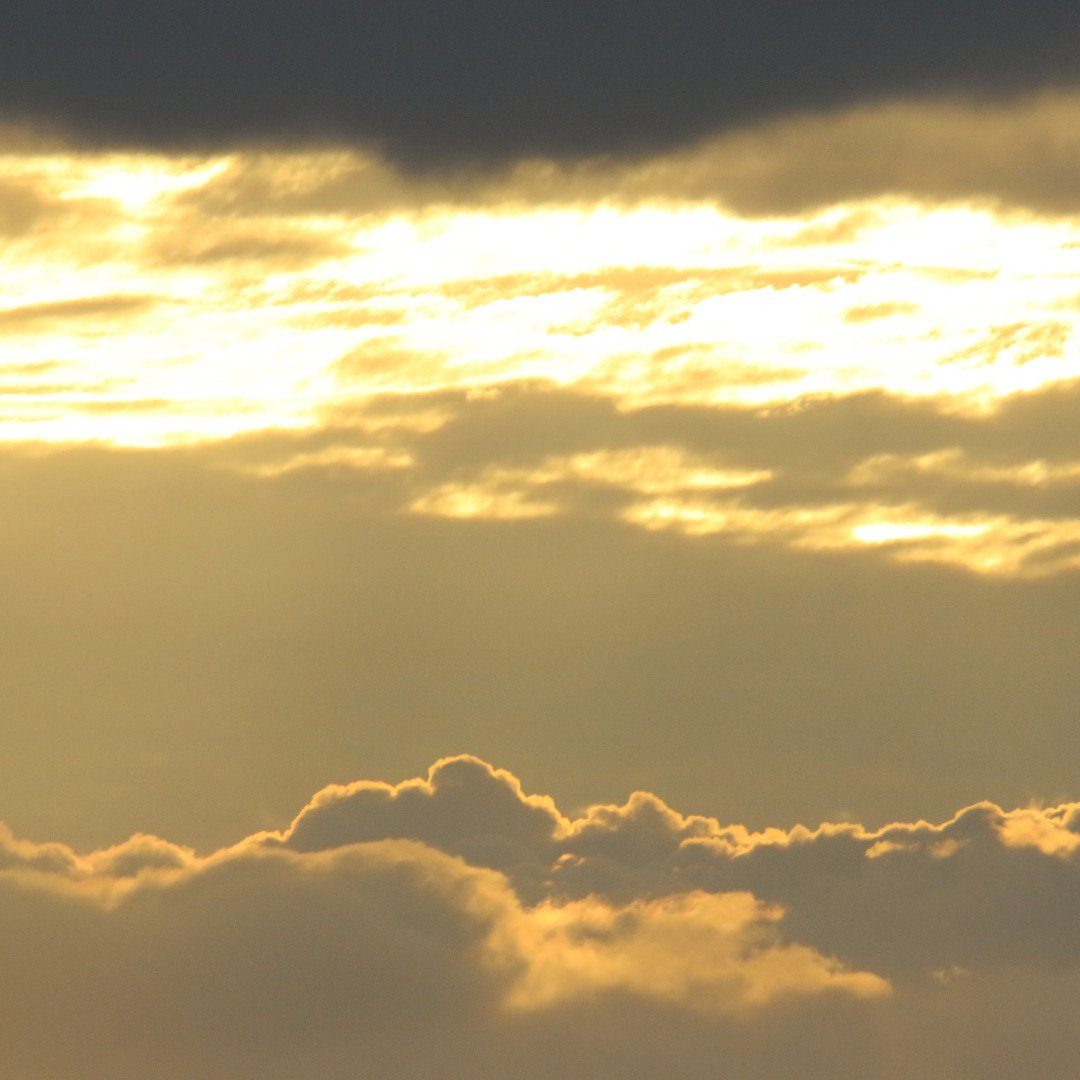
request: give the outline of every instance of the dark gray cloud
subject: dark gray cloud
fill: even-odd
[[[1066,5],[962,2],[879,5],[837,0],[809,7],[794,0],[766,0],[752,4],[691,0],[674,8],[657,0],[587,0],[569,5],[530,0],[435,2],[236,0],[210,8],[193,0],[165,0],[152,6],[125,0],[91,8],[74,0],[42,0],[9,13],[0,50],[0,101],[7,117],[58,120],[84,138],[162,145],[302,137],[359,139],[386,146],[397,158],[430,163],[540,153],[557,155],[648,150],[766,115],[841,104],[862,98],[932,90],[988,96],[1071,79],[1080,30],[1075,12]]]
[[[709,135],[685,147],[654,146],[654,155],[624,157],[611,154],[579,158],[514,160],[508,167],[414,172],[380,154],[339,148],[270,153],[248,148],[200,188],[177,196],[178,204],[196,211],[203,220],[234,221],[251,214],[300,218],[329,213],[361,215],[436,205],[463,207],[611,202],[630,205],[651,200],[713,202],[745,215],[798,214],[812,208],[898,193],[932,202],[955,200],[1028,208],[1044,214],[1071,214],[1077,206],[1077,163],[1080,158],[1075,88],[1032,93],[1003,101],[951,97],[895,98],[814,112],[799,112]],[[880,224],[887,211],[860,205],[838,220],[810,225],[791,238],[789,244],[837,244],[857,239],[862,231]],[[764,273],[748,267],[683,272],[715,288],[746,287],[757,277],[759,284],[806,284],[816,280],[814,268]],[[564,278],[506,274],[466,286],[474,296],[528,294],[542,285],[588,286],[587,274]],[[623,280],[640,292],[662,283],[663,269],[631,267],[618,272],[609,267],[601,282],[609,287]],[[991,271],[926,266],[922,274],[958,282]],[[851,272],[834,263],[819,281]]]
[[[203,230],[234,231],[255,215],[254,229],[266,228],[266,216],[290,218],[294,226],[324,214],[366,215],[428,207],[546,206],[600,202],[632,205],[655,200],[716,203],[746,215],[797,214],[815,208],[896,193],[930,202],[968,200],[995,207],[1023,207],[1050,215],[1073,213],[1077,204],[1078,135],[1075,85],[1004,97],[948,94],[861,99],[811,111],[788,111],[752,124],[725,128],[719,120],[690,143],[659,140],[638,155],[596,154],[585,156],[507,158],[503,167],[413,169],[394,155],[332,144],[317,149],[218,142],[234,155],[195,190],[175,194],[176,206],[197,214]],[[811,224],[788,240],[789,244],[841,244],[882,223],[889,210],[859,205],[839,219]],[[701,282],[721,289],[752,281],[794,284],[814,281],[814,268],[766,273],[739,268],[702,268]],[[544,279],[515,272],[468,285],[474,296],[528,294]],[[602,278],[605,285],[637,277],[638,292],[661,283],[662,270],[631,267],[617,274],[612,267]],[[939,280],[959,281],[993,271],[926,266],[919,272]],[[13,186],[7,196],[13,227],[33,191]],[[580,274],[575,282],[550,276],[548,284],[589,285]],[[30,150],[14,133],[3,135],[15,149]],[[834,263],[822,281],[851,271]]]

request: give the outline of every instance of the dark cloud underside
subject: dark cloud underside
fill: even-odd
[[[210,5],[192,0],[165,0],[152,4],[121,0],[90,5],[69,0],[46,0],[6,13],[0,41],[0,109],[7,119],[50,119],[73,125],[85,137],[162,145],[220,142],[240,138],[341,137],[382,142],[400,159],[436,163],[537,153],[560,155],[655,148],[770,114],[843,104],[859,99],[927,91],[996,94],[1068,82],[1075,70],[1080,20],[1073,5],[982,2],[868,4],[837,0],[811,5],[795,0],[649,2],[506,0],[381,2],[246,0]]]

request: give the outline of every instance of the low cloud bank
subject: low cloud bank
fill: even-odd
[[[647,792],[568,818],[548,797],[526,794],[517,778],[476,758],[461,756],[437,761],[424,779],[331,786],[318,793],[283,833],[260,833],[207,856],[147,835],[89,854],[0,835],[0,903],[6,935],[0,999],[8,1021],[5,1057],[22,1078],[177,1076],[211,1077],[412,1076],[426,1070],[449,1076],[591,1076],[614,1067],[631,1076],[654,1076],[659,1054],[680,1062],[681,1076],[715,1076],[718,1059],[740,1076],[828,1076],[853,1066],[864,1076],[1008,1077],[1008,1063],[974,1072],[979,1046],[969,1031],[959,1045],[940,1036],[978,1009],[980,1031],[1009,1005],[1024,1032],[1050,1022],[1058,995],[1080,988],[1079,943],[1069,915],[1080,898],[1080,804],[1006,811],[983,802],[940,824],[900,823],[872,831],[850,823],[754,831],[675,811]],[[1047,1029],[1040,1075],[1062,1077],[1077,1047],[1068,1026]],[[1026,1036],[987,1032],[1015,1049]]]
[[[1055,970],[1073,963],[1063,938],[1080,948],[1080,939],[1058,914],[1080,902],[1080,804],[1006,811],[988,802],[969,806],[944,823],[897,823],[872,831],[852,822],[754,832],[698,815],[683,816],[652,794],[637,791],[622,805],[593,806],[580,819],[566,819],[549,799],[523,794],[518,779],[477,759],[459,756],[434,764],[427,778],[393,786],[368,782],[326,789],[314,798],[281,837],[264,841],[302,851],[331,850],[349,843],[394,837],[417,840],[504,874],[526,904],[600,897],[615,905],[680,895],[696,889],[713,895],[743,890],[785,909],[784,929],[794,938],[889,975],[926,975],[953,967],[1013,965]]]

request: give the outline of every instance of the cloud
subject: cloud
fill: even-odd
[[[878,394],[809,398],[793,409],[693,408],[618,410],[603,398],[534,385],[504,387],[498,394],[460,396],[442,424],[409,438],[414,468],[401,497],[412,512],[455,519],[518,520],[541,516],[606,517],[651,530],[671,530],[690,537],[718,534],[738,543],[775,544],[821,551],[875,550],[894,560],[938,562],[1004,578],[1062,574],[1074,566],[1077,525],[1072,497],[1078,465],[1071,447],[1059,446],[1053,419],[1042,432],[1024,430],[1023,416],[1037,414],[1044,400],[1053,415],[1064,388],[1032,394],[987,416],[964,417]]]
[[[769,932],[769,924],[782,918],[782,910],[763,906],[747,893],[708,894],[697,892],[616,907],[591,899],[539,906],[532,914],[531,951],[527,972],[510,993],[509,1007],[529,1010],[608,992],[627,992],[709,1013],[739,1013],[791,997],[836,992],[867,998],[886,997],[891,990],[887,981],[869,972],[855,972],[800,945],[777,945]]]
[[[58,208],[42,193],[37,190],[34,184],[23,181],[3,179],[0,183],[0,234],[10,241],[32,231],[38,224],[52,216],[57,214]]]
[[[346,1060],[375,1062],[397,1044],[406,1056],[421,1042],[420,1057],[437,1058],[439,1040],[457,1024],[476,1021],[494,1005],[512,971],[486,948],[490,933],[511,902],[497,880],[416,845],[384,843],[316,857],[240,850],[182,870],[149,870],[110,889],[91,879],[64,888],[41,878],[7,875],[0,883],[0,903],[17,945],[5,950],[8,975],[2,995],[12,1029],[4,1054],[9,1065],[26,1077],[139,1076],[151,1068],[156,1076],[295,1076],[307,1063],[341,1076]]]
[[[11,1026],[5,1048],[6,1061],[24,1077],[155,1076],[295,1077],[299,1070],[335,1077],[380,1067],[389,1076],[407,1076],[466,1051],[473,1075],[492,1076],[514,1033],[534,1015],[544,1023],[561,1009],[591,1010],[622,998],[722,1019],[824,994],[870,1000],[889,993],[885,981],[779,940],[773,928],[781,913],[745,895],[711,897],[703,894],[619,907],[599,900],[524,908],[498,873],[474,868],[417,841],[374,841],[305,854],[266,846],[255,839],[201,860],[151,837],[138,837],[119,848],[78,859],[72,867],[0,869],[0,908],[13,943],[5,951],[5,978],[0,997]],[[444,766],[450,777],[468,762]]]
[[[1076,91],[1070,90],[1021,96],[1009,101],[973,101],[948,95],[928,95],[869,102],[852,107],[801,112],[703,140],[695,146],[642,162],[583,161],[558,168],[522,165],[518,175],[524,189],[565,186],[584,195],[605,190],[609,198],[654,198],[715,199],[739,212],[754,215],[789,214],[838,203],[852,203],[889,193],[929,201],[985,201],[1051,215],[1076,213],[1080,197],[1074,180],[1080,151],[1075,120],[1079,106]],[[803,242],[851,241],[873,218],[856,213],[840,229],[801,236]]]
[[[779,1080],[793,1072],[823,1080],[846,1066],[873,1080],[890,1080],[916,1072],[933,1080],[1013,1080],[1012,1061],[1039,1062],[1041,1076],[1066,1079],[1078,1045],[1061,1009],[1080,984],[1067,918],[1080,889],[1080,803],[1005,811],[983,802],[940,824],[895,823],[876,830],[850,823],[758,831],[677,812],[647,792],[566,817],[548,797],[527,794],[516,777],[477,758],[461,756],[437,761],[425,779],[334,785],[317,794],[284,833],[263,832],[204,856],[147,834],[83,856],[62,845],[0,839],[0,909],[8,935],[0,1000],[9,1021],[4,1060],[26,1080],[201,1076],[289,1080],[315,1071],[332,1079],[371,1070],[395,1080],[434,1070],[448,1076],[593,1076],[597,1067],[644,1079],[664,1060],[690,1079],[715,1076],[718,1060],[745,1077]],[[521,873],[528,860],[548,866],[547,880]]]
[[[1002,964],[1053,970],[1073,967],[1074,951],[1061,948],[1065,929],[1059,916],[1080,899],[1080,804],[1003,811],[989,802],[969,807],[941,825],[897,823],[873,830],[847,823],[754,832],[698,815],[682,816],[653,795],[637,792],[624,805],[593,806],[582,817],[568,820],[546,799],[524,795],[517,779],[470,757],[437,762],[426,781],[409,781],[395,788],[370,783],[324,789],[284,833],[285,845],[305,851],[382,838],[407,838],[429,843],[504,873],[532,903],[555,897],[583,900],[598,895],[621,904],[703,890],[721,893],[745,891],[781,906],[793,938],[872,970],[907,975],[959,968],[988,969]]]
[[[677,13],[650,0],[618,5],[611,0],[584,0],[571,9],[530,1],[449,9],[433,3],[358,6],[339,0],[324,0],[300,9],[279,0],[237,5],[213,15],[183,0],[162,0],[151,17],[139,4],[124,0],[99,20],[74,0],[52,0],[15,15],[0,52],[0,93],[10,120],[43,119],[66,125],[87,141],[158,146],[337,138],[383,145],[400,160],[432,166],[536,154],[641,153],[763,117],[930,89],[978,98],[1071,79],[1077,29],[1068,13],[1045,3],[1023,11],[1001,0],[980,7],[978,34],[972,33],[972,14],[964,4],[914,3],[899,11],[843,0],[820,4],[810,13],[783,0],[766,0],[747,8],[690,0]]]
[[[75,299],[22,305],[0,309],[0,328],[5,334],[35,332],[55,326],[84,321],[92,323],[124,320],[132,314],[147,310],[160,301],[159,297],[134,295],[85,296]]]
[[[301,851],[320,850],[373,839],[396,838],[416,839],[463,857],[473,863],[506,871],[524,859],[542,858],[554,835],[566,826],[551,798],[525,795],[516,777],[473,757],[443,759],[432,767],[426,780],[410,780],[396,786],[370,782],[326,788],[315,796],[290,826],[285,840],[290,848]]]
[[[1053,216],[1075,214],[1080,196],[1074,180],[1080,158],[1080,138],[1076,135],[1080,92],[1067,86],[1000,98],[925,91],[873,96],[867,101],[792,108],[748,122],[702,129],[680,146],[658,144],[631,154],[581,152],[551,156],[528,148],[496,166],[470,163],[416,175],[371,147],[314,142],[300,150],[251,148],[244,142],[222,146],[204,183],[177,194],[177,209],[226,226],[238,218],[257,217],[311,225],[328,215],[377,217],[418,208],[487,208],[529,205],[536,208],[584,204],[713,203],[751,217],[804,214],[813,209],[843,204],[847,211],[832,221],[812,223],[790,237],[794,246],[849,244],[881,224],[883,210],[871,201],[886,196],[910,198],[926,204],[964,202]],[[537,283],[538,275],[501,275],[489,283],[502,296]],[[36,189],[22,180],[10,198],[31,197]],[[792,283],[813,273],[810,268],[787,268]],[[636,271],[660,284],[655,268]],[[717,285],[715,267],[703,267]]]
[[[77,864],[77,858],[71,849],[62,844],[36,844],[16,839],[6,825],[0,822],[0,870],[17,869],[24,869],[63,874],[72,872]]]
[[[261,228],[221,225],[211,231],[207,230],[207,220],[198,214],[186,221],[178,214],[178,219],[168,220],[146,248],[150,263],[174,269],[182,265],[202,266],[224,264],[242,267],[246,264],[269,267],[274,271],[296,267],[309,267],[323,259],[339,256],[348,251],[347,245],[312,231],[291,233],[274,222],[263,222]]]
[[[58,211],[4,249],[8,302],[0,315],[13,365],[66,361],[86,391],[14,403],[0,437],[161,445],[273,427],[312,427],[383,394],[491,393],[521,385],[564,387],[608,397],[623,411],[661,404],[779,410],[861,395],[929,399],[939,411],[992,412],[1012,399],[1075,379],[1072,220],[1041,216],[948,185],[926,197],[896,176],[869,194],[836,189],[822,199],[863,199],[760,217],[733,212],[725,203],[804,171],[800,156],[845,138],[871,158],[896,129],[942,121],[949,129],[1046,130],[1039,144],[1069,158],[1077,99],[1065,96],[969,113],[958,105],[891,105],[778,122],[682,151],[633,161],[525,162],[501,171],[466,170],[416,183],[371,151],[233,149],[213,156],[88,152],[13,144],[4,156],[14,181]],[[471,486],[470,502],[517,515],[511,498],[494,499],[477,477],[441,477],[439,505],[453,506],[444,485]],[[92,399],[104,372],[129,380],[97,416]],[[1041,177],[1051,166],[1034,152],[1010,152]],[[972,177],[993,174],[981,158],[970,163]],[[175,410],[133,406],[174,398]],[[940,157],[930,140],[924,149],[929,168]]]

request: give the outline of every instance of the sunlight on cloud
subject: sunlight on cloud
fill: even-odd
[[[212,158],[44,153],[10,148],[1,156],[5,174],[38,202],[37,220],[0,253],[6,288],[3,312],[6,365],[63,362],[71,373],[69,392],[6,399],[0,438],[146,445],[224,436],[258,428],[311,426],[328,403],[382,392],[484,387],[530,377],[613,395],[626,408],[652,403],[775,405],[813,394],[849,394],[869,390],[935,398],[969,410],[1080,373],[1074,346],[1080,232],[1072,220],[1001,211],[985,203],[932,203],[889,194],[781,216],[742,217],[707,197],[686,198],[676,155],[667,164],[672,196],[658,189],[633,201],[579,192],[569,174],[533,205],[511,176],[485,194],[480,180],[453,190],[407,181],[377,159],[354,152],[243,152]],[[106,309],[109,297],[145,297],[142,307]],[[139,409],[142,401],[168,401],[167,409]]]
[[[574,484],[600,484],[616,490],[627,500],[617,515],[626,523],[649,530],[671,530],[690,537],[722,535],[739,544],[780,544],[809,551],[838,552],[877,548],[893,561],[942,563],[985,575],[1037,578],[1080,567],[1080,519],[1030,520],[998,514],[946,517],[914,504],[886,506],[868,502],[836,502],[815,506],[758,507],[722,493],[769,481],[770,471],[728,471],[707,466],[666,447],[648,447],[632,451],[606,452],[549,459],[534,469],[487,468],[474,480],[438,485],[414,500],[409,508],[415,513],[440,517],[509,520],[552,516],[575,505]]]
[[[1015,577],[1038,578],[1080,567],[1080,519],[1034,520],[1004,516],[959,520],[928,514],[918,507],[880,507],[873,504],[847,503],[765,510],[736,503],[664,498],[635,503],[623,513],[627,521],[648,529],[671,529],[693,537],[725,533],[738,543],[783,542],[795,548],[827,552],[879,546],[896,562],[924,562],[948,564],[977,573]]]
[[[851,531],[855,539],[868,544],[888,543],[892,541],[922,539],[938,537],[947,538],[958,538],[978,536],[986,532],[989,527],[987,524],[960,524],[944,522],[914,521],[903,522],[882,521],[856,526]]]
[[[1019,809],[1013,812],[1000,824],[998,832],[1003,844],[1012,848],[1034,848],[1044,855],[1068,858],[1080,850],[1080,833],[1069,827],[1072,816],[1068,808],[1060,807],[1048,811],[1035,808]]]
[[[507,1001],[511,1009],[533,1010],[558,1004],[560,1000],[593,997],[607,991],[626,990],[705,1013],[742,1012],[788,998],[836,990],[867,998],[888,996],[890,983],[873,973],[853,971],[801,945],[778,945],[771,925],[782,919],[782,909],[762,904],[748,893],[711,894],[696,892],[616,908],[593,898],[564,904],[542,904],[527,913],[522,935],[528,942],[529,968]]]
[[[834,546],[836,536],[844,534],[835,527],[853,514],[853,507],[847,505],[769,510],[750,507],[736,502],[716,502],[679,498],[661,498],[639,502],[629,507],[623,515],[628,522],[650,529],[673,529],[693,536],[728,533],[747,541],[769,537],[782,536],[798,546],[823,547]]]
[[[558,506],[550,502],[532,500],[518,490],[503,488],[499,482],[503,479],[497,472],[484,482],[459,485],[441,485],[415,500],[411,505],[411,511],[420,514],[457,519],[474,518],[494,520],[526,519],[551,516],[558,512]]]
[[[957,447],[932,453],[908,457],[897,455],[875,455],[863,461],[848,473],[849,483],[858,486],[885,483],[905,475],[939,477],[949,480],[996,484],[1007,484],[1022,487],[1043,487],[1080,481],[1080,462],[1057,464],[1038,459],[1011,465],[990,465],[968,460],[963,451]]]
[[[415,463],[408,453],[400,452],[394,453],[383,447],[332,446],[322,450],[299,453],[281,461],[263,463],[239,469],[252,475],[264,477],[278,477],[306,470],[337,468],[364,471],[398,470],[412,467]]]
[[[273,429],[315,436],[338,418],[367,436],[243,466],[266,479],[317,469],[412,476],[398,509],[447,518],[525,520],[587,510],[583,491],[605,489],[624,501],[604,512],[634,526],[826,551],[875,549],[894,561],[939,561],[980,573],[1035,576],[1078,566],[1076,521],[1003,508],[947,512],[908,490],[935,480],[968,487],[1063,488],[1080,474],[1076,463],[1037,456],[978,462],[951,445],[908,454],[870,447],[829,497],[762,508],[732,493],[791,479],[773,465],[722,461],[671,446],[591,447],[546,455],[529,467],[493,459],[466,472],[429,474],[407,441],[445,426],[466,402],[521,386],[556,388],[609,401],[623,415],[660,407],[775,415],[867,394],[932,405],[940,415],[992,420],[1008,403],[1080,377],[1080,220],[1043,195],[1024,203],[1017,173],[1014,205],[983,190],[953,160],[933,184],[934,155],[968,115],[931,102],[924,111],[901,105],[778,122],[643,162],[520,163],[499,174],[410,178],[374,154],[349,149],[247,150],[204,157],[78,152],[8,136],[0,161],[3,376],[0,441],[22,444],[194,445]],[[1003,145],[1040,130],[1066,157],[1076,149],[1064,132],[1080,101],[1058,97],[971,115]],[[877,142],[900,130],[922,170],[891,182]],[[820,157],[820,140],[849,144],[850,160],[873,180],[852,187]],[[791,169],[803,169],[821,197],[801,198],[789,185]],[[428,395],[425,408],[369,408]],[[975,140],[969,154],[995,161],[993,145]],[[852,488],[874,488],[877,496],[852,501]],[[746,202],[752,179],[764,203]]]
[[[742,470],[717,468],[705,460],[667,446],[649,446],[616,451],[600,451],[547,459],[534,469],[491,468],[483,471],[476,481],[441,485],[415,500],[410,507],[416,513],[447,517],[521,518],[547,516],[558,512],[559,504],[551,496],[573,484],[602,485],[637,494],[746,488],[771,478],[770,470]]]
[[[902,562],[938,562],[985,574],[1034,579],[1080,568],[1080,519],[1021,519],[1004,515],[973,521],[928,520],[924,517],[907,521],[882,520],[878,514],[877,519],[851,529],[853,537],[864,544],[884,546],[892,559]]]
[[[227,161],[219,160],[205,164],[193,159],[172,160],[160,157],[111,155],[100,157],[85,157],[80,160],[62,159],[56,162],[55,175],[64,175],[67,181],[61,197],[72,200],[89,199],[106,199],[116,202],[123,211],[135,216],[147,209],[156,200],[202,186],[227,170]]]
[[[617,485],[640,493],[651,494],[690,489],[716,490],[748,487],[767,480],[773,475],[771,470],[745,470],[717,468],[704,459],[666,446],[646,446],[625,450],[584,453],[565,458],[553,458],[533,474],[534,482],[555,482],[571,478]]]

